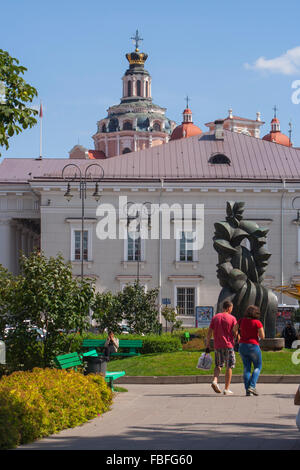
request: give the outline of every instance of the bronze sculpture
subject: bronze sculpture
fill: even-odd
[[[238,202],[228,201],[226,211],[227,215],[226,221],[215,223],[215,234],[213,240],[213,245],[218,254],[217,275],[222,288],[218,301],[218,311],[222,311],[222,305],[225,300],[230,300],[234,303],[233,313],[237,319],[243,317],[246,309],[249,305],[255,305],[260,308],[262,315],[261,321],[264,325],[266,338],[274,338],[276,331],[277,298],[272,290],[262,285],[270,254],[264,247],[269,229],[260,227],[255,222],[243,219],[244,202]],[[242,244],[244,240],[249,240],[248,247]]]

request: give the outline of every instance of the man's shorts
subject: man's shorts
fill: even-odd
[[[235,353],[233,348],[226,348],[224,349],[216,349],[215,352],[215,365],[221,368],[222,368],[225,364],[227,368],[231,368],[231,369],[235,367],[236,360],[235,357]]]

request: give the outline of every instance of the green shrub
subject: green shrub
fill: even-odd
[[[74,427],[87,421],[108,410],[112,400],[112,393],[102,376],[93,374],[85,376],[77,372],[54,369],[40,369],[36,368],[31,372],[16,372],[8,376],[3,376],[0,381],[0,450],[10,449],[57,432],[65,428]]]
[[[143,345],[140,351],[142,354],[157,353],[172,352],[181,350],[181,344],[180,337],[168,334],[156,335],[147,335],[143,336],[134,334],[127,334],[125,335],[117,335],[118,339],[121,340],[139,339],[143,341]],[[83,339],[87,338],[96,339],[106,339],[108,334],[98,334],[86,333],[82,335],[76,334],[66,335],[62,344],[62,349],[60,353],[61,354],[72,352],[80,351],[84,352],[81,346]]]
[[[146,336],[141,338],[143,341],[143,345],[141,353],[143,354],[156,353],[164,353],[178,351],[182,349],[181,342],[179,338],[169,335],[153,336]]]

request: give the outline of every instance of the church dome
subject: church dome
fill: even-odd
[[[288,136],[287,136],[280,131],[280,122],[279,120],[275,115],[271,122],[271,131],[262,138],[262,140],[264,140],[290,147],[292,144]]]
[[[201,134],[202,132],[200,128],[194,124],[193,125],[192,116],[192,111],[187,107],[183,112],[183,120],[182,124],[177,126],[172,132],[170,140],[177,140],[182,138],[186,138]]]

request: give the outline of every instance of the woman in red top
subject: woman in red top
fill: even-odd
[[[263,326],[259,319],[260,317],[260,312],[259,308],[251,304],[246,310],[244,318],[240,319],[238,323],[234,328],[235,333],[239,331],[240,338],[239,341],[239,352],[242,358],[244,369],[243,377],[247,396],[258,395],[256,388],[256,384],[260,374],[262,366],[262,357],[259,345],[259,339],[264,339],[265,335]],[[251,376],[251,369],[253,363],[254,369]]]

